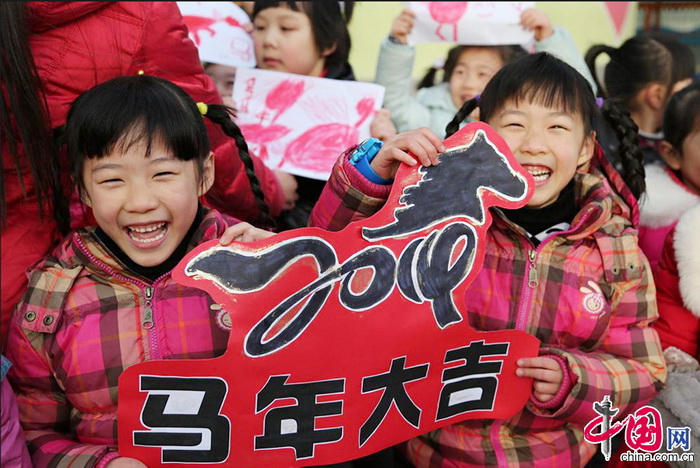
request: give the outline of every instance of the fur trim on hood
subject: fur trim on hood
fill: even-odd
[[[646,192],[640,201],[641,217],[641,225],[656,228],[670,225],[677,221],[683,213],[694,206],[700,204],[700,196],[690,192],[665,164],[658,163],[646,166]]]
[[[700,318],[700,249],[698,245],[698,241],[700,230],[700,204],[682,215],[676,227],[674,242],[674,248],[679,276],[679,287],[684,305],[693,315]]]

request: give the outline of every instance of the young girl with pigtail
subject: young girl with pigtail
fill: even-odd
[[[445,127],[463,104],[481,92],[494,74],[504,65],[529,53],[520,45],[495,45],[487,46],[460,44],[450,49],[444,62],[442,83],[434,83],[438,67],[432,67],[418,85],[417,93],[413,93],[413,83],[411,76],[416,49],[407,42],[416,20],[415,12],[405,8],[394,20],[388,37],[382,41],[377,65],[375,82],[385,87],[384,107],[389,110],[398,131],[402,132],[422,127],[428,127],[437,135],[443,137]],[[535,8],[528,8],[521,13],[520,22],[523,28],[532,31],[535,39],[534,50],[552,53],[566,61],[576,68],[595,86],[594,82],[581,55],[567,30],[560,26],[552,25],[546,13]]]
[[[145,75],[114,78],[83,93],[71,106],[63,135],[74,179],[84,202],[93,209],[97,227],[75,231],[29,273],[29,288],[11,319],[7,354],[14,364],[8,376],[17,394],[20,418],[31,449],[34,466],[109,467],[145,467],[140,461],[118,456],[117,447],[117,392],[119,375],[130,366],[147,360],[209,358],[221,355],[227,347],[229,320],[206,292],[174,283],[170,272],[193,247],[218,237],[223,245],[235,240],[252,241],[272,234],[204,207],[199,200],[214,183],[214,163],[203,115],[220,125],[226,134],[234,138],[248,169],[251,165],[247,147],[226,106],[195,103],[186,92],[169,81]],[[262,212],[267,212],[255,173],[247,170]]]
[[[478,98],[466,102],[446,131],[450,136],[478,104],[482,120],[492,126],[504,139],[518,161],[534,178],[536,191],[526,207],[515,210],[491,208],[493,220],[486,237],[484,264],[465,294],[466,320],[478,331],[517,329],[533,334],[541,341],[540,356],[519,360],[516,375],[533,378],[532,396],[521,412],[506,420],[472,420],[442,428],[401,444],[400,451],[415,467],[477,466],[584,466],[596,452],[596,446],[585,441],[583,427],[598,416],[593,405],[608,396],[618,411],[617,422],[655,397],[667,374],[657,333],[649,326],[657,317],[655,290],[647,261],[637,244],[638,198],[645,188],[640,154],[632,139],[623,159],[626,169],[624,180],[604,157],[593,130],[593,118],[600,112],[590,85],[576,70],[548,53],[537,53],[514,61],[498,71]],[[400,163],[428,166],[437,164],[444,148],[435,134],[425,128],[398,135],[373,155],[347,154],[340,158],[311,219],[314,225],[338,229],[381,208]],[[612,103],[606,103],[602,113],[611,118],[623,117]],[[624,119],[613,126],[628,133],[628,121]],[[370,159],[369,164],[359,164],[363,157]]]

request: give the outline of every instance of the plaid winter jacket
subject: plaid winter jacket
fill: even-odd
[[[593,169],[576,175],[576,199],[580,209],[569,230],[552,234],[535,248],[523,229],[509,221],[499,209],[491,209],[493,220],[485,246],[486,252],[482,269],[468,289],[465,297],[467,318],[472,327],[479,330],[519,329],[536,336],[543,343],[539,354],[552,356],[564,365],[567,394],[557,395],[558,405],[552,408],[531,399],[524,409],[509,420],[473,420],[445,427],[409,441],[402,446],[409,460],[418,467],[440,468],[470,466],[584,466],[597,449],[583,439],[583,425],[598,416],[592,405],[608,394],[619,411],[617,421],[651,400],[665,380],[666,370],[657,333],[648,325],[657,318],[654,286],[648,264],[637,243],[638,207],[630,191],[598,151]],[[337,163],[311,218],[312,225],[335,230],[375,212],[383,205],[390,188],[378,186],[364,179],[344,155]]]
[[[21,423],[25,431],[35,467],[87,467],[103,465],[115,455],[117,439],[117,399],[118,379],[124,370],[133,364],[156,359],[199,359],[220,356],[226,348],[228,332],[218,327],[210,309],[214,301],[203,291],[175,283],[168,272],[153,282],[129,271],[108,251],[91,230],[80,230],[70,236],[29,274],[29,288],[11,320],[8,356],[14,363],[9,376],[17,395]],[[222,215],[213,210],[208,212],[190,242],[190,248],[220,236],[228,225]]]

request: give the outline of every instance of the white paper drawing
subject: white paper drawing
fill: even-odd
[[[256,154],[272,169],[280,169],[293,174],[323,180],[328,178],[333,165],[342,151],[369,137],[369,125],[383,102],[384,88],[378,84],[320,78],[255,69],[239,69],[234,86],[233,98],[237,108],[237,121],[252,151]]]
[[[485,45],[526,44],[531,43],[533,34],[520,26],[520,16],[523,11],[534,6],[536,2],[406,2],[406,6],[416,13],[416,20],[408,41],[413,44],[425,42],[447,42],[472,45]]]
[[[189,30],[189,36],[198,48],[201,61],[224,65],[251,68],[256,66],[256,62],[252,37],[244,28],[250,21],[248,15],[238,6],[231,2],[177,2],[185,23]]]

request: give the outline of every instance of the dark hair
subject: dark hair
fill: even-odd
[[[628,107],[638,92],[650,83],[660,83],[670,88],[672,81],[672,56],[668,49],[659,42],[646,35],[637,35],[627,40],[618,48],[600,44],[592,46],[585,55],[585,61],[595,80],[601,96],[620,99]],[[610,58],[610,62],[605,66],[604,77],[604,88],[600,83],[596,74],[595,61],[601,53],[606,53]]]
[[[42,218],[48,213],[52,213],[61,231],[65,233],[69,230],[70,224],[67,199],[63,191],[59,158],[53,143],[46,101],[42,89],[42,83],[32,56],[29,40],[27,3],[23,2],[0,2],[0,50],[2,54],[0,61],[0,77],[3,89],[0,93],[2,101],[2,112],[0,112],[0,139],[6,142],[13,159],[14,169],[25,195],[28,188],[23,185],[23,175],[20,168],[28,163],[33,181],[39,208],[39,214]],[[0,175],[0,221],[4,227],[7,220],[7,196],[5,182],[6,171],[4,169]],[[23,148],[23,156],[19,150],[20,144]]]
[[[686,79],[693,79],[695,72],[696,61],[695,56],[691,48],[687,45],[683,43],[675,36],[669,33],[659,31],[647,33],[647,35],[667,48],[671,54],[672,58],[672,69],[670,86],[671,88],[677,83]]]
[[[506,101],[513,100],[517,103],[522,100],[538,103],[546,107],[561,105],[566,112],[580,114],[585,125],[584,132],[588,135],[593,129],[593,121],[599,111],[591,86],[581,74],[568,64],[546,52],[540,52],[519,59],[505,66],[494,75],[478,99],[472,99],[464,103],[446,129],[447,136],[454,134],[459,128],[463,120],[479,106],[481,120],[488,123],[489,119],[500,110]],[[623,177],[637,199],[645,189],[642,155],[637,142],[637,128],[624,107],[614,100],[608,100],[603,107],[603,115],[610,121],[620,140],[620,153],[624,170]]]
[[[695,82],[672,96],[665,111],[664,117],[663,128],[664,139],[680,152],[684,141],[690,133],[696,130],[700,130],[700,82]]]
[[[82,94],[72,103],[60,142],[66,142],[73,177],[80,192],[85,189],[82,174],[85,159],[101,158],[116,150],[126,150],[134,144],[146,143],[146,157],[150,154],[154,142],[166,144],[176,159],[187,161],[194,160],[201,178],[203,174],[203,164],[210,151],[210,144],[205,124],[198,106],[186,92],[168,80],[146,75],[118,77],[100,84]],[[232,109],[222,105],[210,104],[206,113],[207,118],[220,125],[225,134],[235,139],[240,156],[245,165],[247,174],[261,210],[262,224],[272,225],[267,205],[258,179],[254,172],[247,145],[238,127],[232,120]]]
[[[350,35],[347,26],[351,19],[354,8],[354,1],[343,1],[345,10],[341,11],[340,2],[330,1],[308,1],[304,2],[290,1],[281,1],[256,0],[251,17],[252,21],[263,9],[287,6],[291,10],[304,13],[308,16],[311,24],[314,39],[319,51],[323,51],[335,46],[335,50],[325,58],[326,67],[342,65],[348,62],[351,45]]]
[[[444,71],[442,82],[449,82],[456,66],[462,53],[469,49],[476,48],[487,48],[493,50],[499,54],[504,64],[507,64],[518,58],[525,56],[529,53],[520,45],[477,46],[472,45],[458,45],[449,50],[443,67]],[[419,82],[417,88],[431,87],[435,85],[435,78],[438,68],[431,67],[423,78]]]

